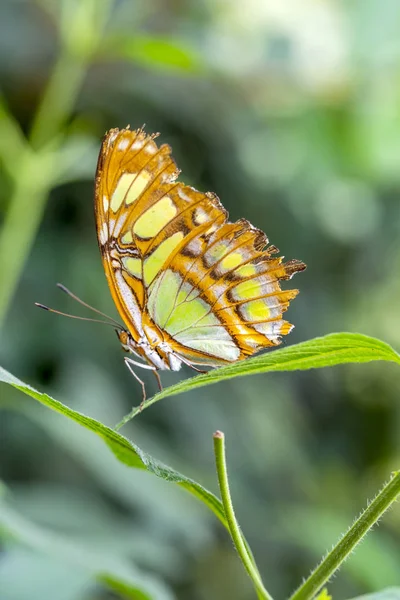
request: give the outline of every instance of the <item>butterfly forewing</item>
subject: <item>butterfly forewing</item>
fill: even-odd
[[[281,317],[298,290],[281,291],[280,282],[306,267],[299,261],[284,262],[275,256],[276,248],[272,246],[266,248],[268,241],[265,234],[244,220],[230,224],[226,211],[214,194],[200,192],[176,180],[179,173],[168,145],[157,146],[154,135],[146,135],[142,129],[136,130],[110,130],[104,140],[97,169],[95,206],[98,238],[108,282],[116,305],[128,329],[136,341],[144,335],[143,323],[151,323],[158,328],[163,339],[175,354],[193,363],[217,365],[242,359],[264,347],[279,344],[281,335],[288,333],[293,327]]]

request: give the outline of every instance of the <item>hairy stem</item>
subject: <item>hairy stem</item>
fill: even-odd
[[[295,591],[290,600],[311,600],[338,569],[366,534],[380,518],[387,509],[393,504],[400,492],[400,472],[395,472],[390,480],[383,488],[338,543],[327,555],[312,573],[308,579]]]

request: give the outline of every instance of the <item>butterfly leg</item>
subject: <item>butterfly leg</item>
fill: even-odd
[[[179,360],[197,372],[200,373],[204,374],[208,372],[208,371],[203,370],[199,369],[192,364],[181,356],[179,356]]]
[[[160,377],[157,371],[157,370],[152,371],[154,372],[155,377],[156,377],[159,389],[161,392],[163,389],[163,388]]]
[[[202,370],[196,367],[192,364],[189,364],[190,368],[191,368],[195,371],[199,373],[204,374],[208,373],[208,371],[204,370]]]
[[[141,384],[142,390],[142,400],[138,410],[142,410],[144,403],[146,399],[146,391],[144,382],[138,376],[133,369],[132,365],[138,366],[145,369],[152,370],[156,376],[161,392],[162,388],[161,381],[155,367],[134,361],[133,359],[126,357],[124,359],[126,365],[131,373],[137,381]]]
[[[130,363],[133,362],[128,358],[124,358],[125,363],[128,368],[130,372],[134,377],[140,384],[142,388],[142,400],[140,406],[141,407],[142,407],[146,399],[146,391],[144,382],[140,379],[133,369],[133,368]]]

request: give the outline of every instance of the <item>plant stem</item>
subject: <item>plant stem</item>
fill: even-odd
[[[102,28],[97,30],[93,15],[101,12],[100,17],[105,21],[110,7],[108,0],[102,2],[102,12],[93,0],[86,0],[78,5],[79,10],[69,12],[69,20],[60,25],[61,43],[61,50],[47,84],[40,103],[33,120],[29,142],[23,156],[15,156],[21,166],[14,174],[14,188],[0,235],[0,325],[4,318],[21,276],[22,271],[35,239],[43,214],[48,196],[54,182],[47,160],[50,156],[49,145],[55,158],[62,139],[62,130],[72,110],[77,98],[91,58],[101,38]],[[64,9],[69,7],[66,3]]]
[[[265,588],[258,571],[245,545],[240,528],[236,519],[230,494],[226,463],[225,448],[225,438],[222,432],[218,431],[213,435],[214,443],[214,451],[219,484],[221,495],[221,499],[223,504],[230,533],[236,549],[243,564],[253,582],[257,592],[258,597],[263,600],[272,600],[272,598]]]
[[[331,577],[335,573],[365,535],[373,526],[396,499],[400,491],[400,471],[394,473],[392,477],[342,538],[339,542],[327,555],[312,573],[308,579],[299,587],[291,597],[290,600],[309,600],[313,598],[322,587]]]
[[[4,318],[21,276],[21,274],[34,242],[44,211],[49,193],[53,184],[53,179],[49,173],[40,173],[40,167],[44,167],[43,153],[35,154],[27,149],[25,156],[17,157],[21,162],[21,167],[14,180],[14,188],[0,235],[0,271],[1,275],[0,290],[0,324]],[[48,85],[48,91],[45,95],[34,122],[32,133],[32,142],[36,146],[40,146],[56,134],[58,128],[67,117],[75,99],[82,77],[81,67],[74,77],[70,69],[62,75],[65,65],[65,59],[59,61]],[[57,97],[52,90],[61,85],[63,79],[62,89],[58,88]],[[58,143],[52,149],[55,153]],[[46,113],[50,117],[47,123]]]
[[[34,118],[32,125],[30,136],[30,142],[33,148],[37,150],[50,141],[60,132],[72,110],[81,87],[84,78],[86,74],[87,65],[85,60],[70,56],[65,51],[59,57],[54,67],[43,96]]]
[[[111,10],[112,0],[81,0],[73,6],[68,0],[64,0],[61,5],[59,27],[61,49],[33,120],[30,135],[30,143],[34,149],[39,149],[54,138],[63,128],[75,104],[89,65],[97,49],[102,38],[105,23]]]
[[[0,94],[0,161],[11,179],[16,179],[20,166],[19,159],[23,154],[27,146],[25,137],[19,125],[13,117]]]
[[[5,316],[7,309],[17,287],[24,264],[32,246],[36,233],[41,221],[45,201],[50,184],[46,174],[42,173],[39,180],[32,171],[33,163],[28,153],[27,153],[20,158],[20,177],[15,181],[15,185],[8,209],[0,235],[0,322]]]

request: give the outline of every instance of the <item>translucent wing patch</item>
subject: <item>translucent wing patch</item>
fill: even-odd
[[[210,308],[209,304],[201,298],[197,297],[186,301],[188,284],[183,282],[180,274],[168,269],[153,287],[149,294],[148,307],[149,313],[156,324],[182,345],[223,360],[230,361],[238,360],[240,354],[240,350],[226,329]]]
[[[300,261],[284,262],[273,255],[278,251],[272,246],[266,248],[268,241],[264,234],[244,220],[230,224],[226,211],[214,194],[201,192],[176,181],[179,172],[171,156],[171,149],[168,145],[156,146],[154,135],[146,135],[142,129],[135,131],[125,130],[110,130],[105,138],[99,160],[96,181],[96,218],[99,243],[110,288],[118,309],[135,340],[148,330],[143,325],[158,328],[161,337],[176,354],[194,363],[215,365],[242,359],[264,347],[279,344],[281,335],[288,333],[293,327],[281,318],[297,290],[282,291],[279,282],[306,268]]]

